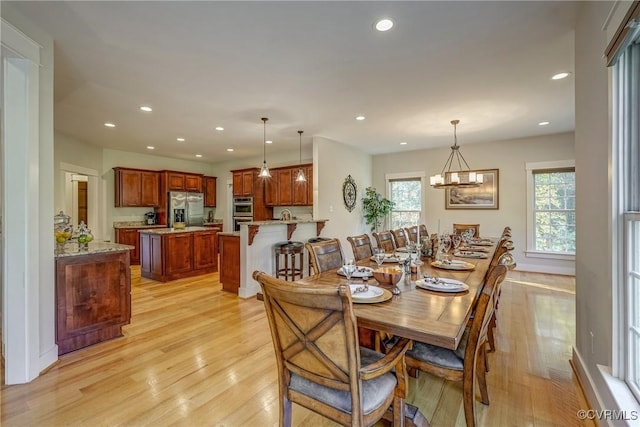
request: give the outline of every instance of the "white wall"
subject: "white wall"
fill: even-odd
[[[574,159],[574,142],[573,133],[567,133],[505,141],[464,145],[464,134],[460,133],[462,141],[460,150],[473,169],[499,169],[499,210],[445,210],[445,190],[427,187],[424,193],[426,210],[426,218],[425,222],[430,233],[437,232],[439,220],[441,231],[452,230],[452,223],[479,223],[482,236],[499,236],[506,225],[511,226],[515,248],[513,253],[518,265],[518,269],[532,271],[542,271],[566,274],[572,274],[574,270],[574,262],[526,257],[526,179],[525,162],[532,162]],[[386,193],[385,174],[407,172],[424,172],[428,176],[440,172],[450,152],[449,147],[373,156],[373,182],[375,187]]]
[[[314,218],[329,220],[321,233],[321,237],[337,237],[341,239],[343,251],[346,257],[352,257],[353,253],[350,245],[346,237],[365,233],[369,231],[366,227],[363,216],[362,207],[362,199],[366,187],[371,186],[372,162],[372,157],[348,145],[325,138],[314,136]],[[355,209],[349,213],[343,202],[342,189],[343,184],[348,175],[352,175],[357,187],[357,203]]]
[[[575,138],[576,142],[577,198],[576,317],[576,341],[574,361],[580,368],[584,368],[593,383],[583,376],[583,384],[595,386],[599,390],[607,408],[614,407],[608,397],[602,376],[598,372],[597,364],[612,366],[613,323],[612,277],[611,186],[610,174],[611,160],[611,134],[609,126],[609,77],[603,55],[609,38],[603,29],[612,4],[607,2],[585,2],[580,9],[577,20],[575,44],[576,48],[575,62],[576,114]],[[618,23],[610,23],[614,32]],[[594,405],[598,404],[591,395],[590,401]]]

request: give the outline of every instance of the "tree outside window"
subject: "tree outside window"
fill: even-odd
[[[390,216],[390,228],[394,229],[407,227],[415,225],[419,223],[421,219],[422,203],[422,185],[421,178],[409,178],[405,179],[393,179],[389,180],[389,188],[390,200],[395,203]]]
[[[545,252],[568,253],[575,253],[575,173],[573,167],[563,170],[553,170],[549,171],[541,170],[533,171],[534,187],[535,250]]]

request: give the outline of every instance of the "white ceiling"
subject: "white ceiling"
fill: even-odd
[[[321,136],[349,144],[373,154],[450,145],[453,139],[452,119],[460,119],[458,142],[465,144],[564,132],[574,130],[574,78],[550,81],[552,73],[573,70],[574,26],[577,2],[543,2],[364,2],[16,2],[11,5],[43,27],[55,40],[55,129],[98,146],[149,154],[146,145],[156,146],[152,154],[187,159],[216,162],[262,154],[263,131],[261,117],[268,117],[267,138],[275,141],[266,151],[298,149],[298,129],[304,130],[303,144],[308,149],[312,136]],[[373,30],[375,20],[390,16],[397,25],[384,34]],[[153,113],[139,112],[139,105],[152,105]],[[103,127],[105,121],[116,123],[116,129]],[[365,121],[354,120],[360,114],[367,116]],[[224,132],[214,131],[215,126],[224,126]],[[548,126],[537,126],[546,119]]]

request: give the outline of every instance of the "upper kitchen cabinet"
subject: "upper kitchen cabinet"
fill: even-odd
[[[312,177],[313,169],[311,164],[302,165],[307,181],[299,182],[295,180],[300,166],[294,166],[279,168],[273,168],[271,171],[272,178],[267,182],[265,189],[265,201],[268,206],[302,206],[313,205],[313,192]]]
[[[216,193],[217,177],[210,177],[206,176],[203,178],[204,184],[204,207],[216,207]]]
[[[115,207],[158,207],[160,204],[159,189],[159,172],[146,170],[114,167],[115,177]]]
[[[256,167],[251,169],[237,170],[231,171],[233,174],[233,195],[237,197],[254,197],[254,181],[258,171]]]
[[[173,171],[162,171],[166,178],[167,191],[180,191],[203,192],[203,176],[199,174],[195,174]]]

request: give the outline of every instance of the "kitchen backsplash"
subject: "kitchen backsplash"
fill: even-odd
[[[308,206],[279,206],[274,208],[274,219],[279,219],[282,211],[287,208],[291,213],[292,218],[301,219],[312,219],[313,212],[312,207]]]

